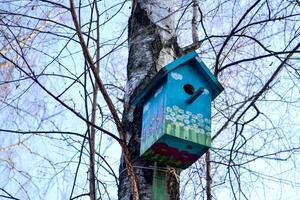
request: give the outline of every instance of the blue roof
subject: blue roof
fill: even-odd
[[[144,88],[142,92],[135,97],[132,101],[134,105],[138,104],[142,101],[151,93],[156,90],[158,86],[160,86],[167,75],[169,73],[173,71],[177,68],[188,62],[191,62],[193,66],[197,68],[203,75],[210,85],[213,91],[212,92],[212,99],[214,99],[220,93],[224,90],[224,89],[217,79],[211,72],[201,59],[199,58],[197,53],[194,51],[192,52],[187,54],[175,60],[161,69],[153,78],[148,85]]]

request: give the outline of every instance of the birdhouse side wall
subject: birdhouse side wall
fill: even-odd
[[[165,96],[166,92],[165,90],[166,86],[163,84],[151,94],[149,96],[145,101],[143,109],[142,129],[141,136],[141,147],[140,151],[141,155],[146,151],[163,135],[164,129],[164,123],[165,115],[164,117],[165,109],[165,105],[166,101]]]

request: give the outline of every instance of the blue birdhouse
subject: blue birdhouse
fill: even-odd
[[[161,69],[143,91],[133,99],[133,104],[138,104],[143,103],[143,109],[140,152],[143,157],[147,159],[175,167],[185,169],[191,165],[211,147],[211,103],[223,90],[222,86],[198,56],[196,52],[191,52],[167,65]]]

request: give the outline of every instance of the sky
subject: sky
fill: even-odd
[[[255,157],[245,153],[257,153],[265,156],[236,169],[242,180],[234,180],[234,190],[238,189],[238,182],[242,183],[242,187],[247,193],[249,199],[297,199],[299,189],[298,150],[284,152],[285,149],[299,147],[299,90],[297,86],[297,77],[289,67],[285,67],[278,78],[272,83],[273,88],[266,93],[257,104],[261,114],[256,120],[246,127],[243,136],[250,140],[240,148],[242,153],[236,156],[245,163]],[[59,134],[23,135],[0,131],[0,186],[15,194],[22,199],[68,199],[71,191],[75,172],[76,172],[82,138]],[[64,108],[51,98],[29,79],[16,81],[11,84],[11,89],[6,97],[0,99],[0,129],[35,131],[39,130],[66,131],[84,134],[86,130],[86,124]],[[40,81],[57,96],[73,82],[75,78],[83,72],[84,68],[83,56],[79,44],[62,38],[56,39],[55,35],[40,34],[36,39],[30,41],[32,48],[26,46],[27,56],[37,75],[43,70],[45,75],[39,77]],[[125,88],[128,47],[127,46],[127,23],[131,9],[131,2],[101,1],[99,5],[101,13],[105,8],[117,5],[100,16],[102,22],[110,20],[100,27],[102,46],[100,55],[105,56],[113,48],[121,44],[118,49],[101,60],[100,74],[104,81]],[[270,76],[279,63],[278,59],[268,58],[260,62],[249,62],[224,71],[219,77],[226,91],[213,103],[213,133],[218,130],[226,118],[239,104],[234,104],[255,93]],[[228,169],[226,163],[235,127],[233,123],[213,142],[214,174],[214,196],[218,199],[232,199]],[[215,4],[203,1],[207,32],[212,35],[227,34],[250,1],[241,1],[240,4],[223,3],[218,9],[214,9]],[[204,180],[203,158],[198,163],[181,173],[182,199],[191,199],[190,195],[195,195],[198,199],[202,199]],[[279,24],[271,27],[256,36],[270,49],[281,50],[296,28],[290,24]],[[119,145],[104,134],[97,132],[97,148],[111,165],[117,175],[120,155]],[[62,100],[84,115],[85,104],[83,100],[84,92],[81,83],[76,83],[61,96]],[[48,14],[49,8],[43,6],[34,7],[32,2],[23,2],[36,12],[25,13],[36,16],[48,16],[71,26],[70,14],[53,9]],[[249,41],[236,45],[245,47],[241,50],[237,49],[224,60],[224,65],[234,60],[261,53],[259,47],[252,48]],[[98,177],[100,177],[109,192],[111,199],[117,199],[117,190],[112,176],[101,166],[103,162],[99,159]],[[82,158],[82,164],[79,169],[74,196],[86,191],[79,188],[87,185],[87,155]],[[214,65],[215,56],[208,41],[198,51],[200,57],[211,69]],[[189,44],[192,40],[188,36],[190,29],[189,23],[181,23],[178,33],[180,44]],[[99,117],[96,124],[102,124],[107,131],[118,133],[109,116]],[[61,26],[54,27],[35,21],[29,25],[37,23],[37,27],[46,26],[45,32],[57,27],[57,34],[73,35],[68,29]],[[21,13],[29,9],[18,10],[19,2],[12,2],[15,8],[5,3],[0,6],[1,10],[10,10]],[[254,116],[256,111],[252,108],[242,120],[246,121]],[[89,14],[86,8],[81,13],[84,25],[88,20]],[[109,112],[100,94],[99,103],[105,113]],[[279,1],[272,4],[272,8],[280,10],[284,6]],[[123,90],[113,90],[113,94],[123,99]],[[25,76],[16,70],[13,75],[14,80]],[[249,34],[262,27],[256,26],[247,30]],[[288,28],[288,35],[279,34],[283,28]],[[224,108],[232,102],[232,110]],[[237,144],[242,144],[243,139],[240,135]],[[91,92],[91,84],[88,82],[87,91]],[[28,20],[23,18],[20,23],[27,24]],[[275,35],[271,39],[267,39],[272,31]],[[221,41],[213,41],[217,48]],[[21,58],[18,64],[26,66]],[[199,35],[202,39],[206,33],[200,32]],[[264,16],[259,15],[252,20],[257,20]],[[182,19],[183,21],[191,16],[187,14]],[[187,5],[188,1],[181,1],[182,5]],[[116,103],[118,108],[122,109],[121,103]],[[43,48],[42,52],[33,47]],[[67,44],[63,52],[59,51]],[[278,149],[283,151],[275,154]],[[51,62],[56,55],[55,62]],[[103,192],[105,186],[101,186]],[[86,148],[83,152],[88,153]],[[221,186],[217,185],[224,182]]]

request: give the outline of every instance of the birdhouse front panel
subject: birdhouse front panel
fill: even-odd
[[[197,143],[202,145],[209,146],[211,145],[211,104],[212,98],[211,93],[211,89],[204,76],[194,67],[189,62],[168,74],[167,96],[172,98],[167,98],[166,105],[166,120],[165,125],[167,128],[166,133],[182,139]],[[187,101],[195,96],[197,92],[201,93],[191,102]],[[175,130],[182,129],[179,131],[172,131],[176,126]]]

